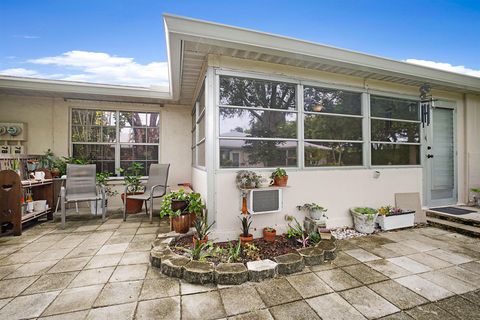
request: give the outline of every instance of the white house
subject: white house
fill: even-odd
[[[281,212],[255,215],[253,225],[258,236],[264,226],[274,226],[282,232],[286,225],[285,214],[302,215],[294,207],[305,202],[315,202],[327,207],[330,227],[352,224],[348,209],[353,206],[393,204],[395,192],[419,192],[425,207],[469,202],[469,188],[480,185],[480,78],[472,77],[276,35],[170,15],[164,15],[169,65],[170,91],[156,91],[151,89],[0,76],[0,122],[13,121],[28,123],[28,139],[25,145],[28,153],[39,154],[49,148],[59,155],[94,155],[102,170],[113,170],[132,161],[171,163],[170,184],[192,182],[194,189],[204,195],[210,221],[216,220],[216,235],[222,239],[236,237],[240,231],[238,218],[241,208],[240,192],[235,185],[236,172],[241,168],[250,168],[258,173],[269,174],[277,167],[285,168],[289,176],[288,187],[283,190],[283,207]],[[431,87],[433,102],[420,106],[420,88]],[[93,110],[101,113],[102,123],[90,121]]]

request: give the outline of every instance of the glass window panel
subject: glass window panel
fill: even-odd
[[[136,127],[146,126],[147,124],[147,114],[145,113],[133,112],[132,115],[132,126],[138,126]]]
[[[131,127],[132,125],[132,118],[133,112],[129,112],[121,111],[123,112],[119,112],[119,126],[122,127]]]
[[[246,167],[288,167],[297,165],[297,141],[277,141],[255,140],[242,140],[220,139],[220,166],[223,168]]]
[[[419,120],[419,105],[418,101],[410,100],[377,96],[371,95],[370,100],[371,116],[376,117],[397,119],[410,120]]]
[[[296,86],[293,84],[278,82],[263,80],[240,78],[234,77],[222,76],[220,79],[220,103],[226,105],[267,108],[272,109],[276,109],[295,110],[295,96]]]
[[[275,111],[249,110],[236,108],[220,108],[220,135],[224,137],[257,137],[280,138],[297,138],[297,117],[296,113],[281,112]]]
[[[195,129],[196,125],[196,109],[194,106],[192,116],[192,129]]]
[[[305,165],[307,167],[345,166],[359,166],[363,165],[363,152],[362,143],[348,143],[336,142],[332,143],[320,142],[313,142],[305,141],[304,153]]]
[[[133,151],[132,149],[133,155],[133,159],[136,160],[146,160],[147,156],[147,146],[145,145],[133,145]]]
[[[73,144],[73,157],[78,158],[90,160],[114,160],[115,154],[115,145],[107,145],[77,144]]]
[[[399,142],[420,142],[420,124],[416,123],[396,121],[383,120],[371,119],[371,140],[374,141]]]
[[[304,86],[304,111],[330,113],[357,115],[361,115],[361,93],[348,92],[341,90],[329,89],[314,87],[310,87]]]
[[[147,119],[146,124],[148,127],[158,127],[159,123],[159,113],[147,113],[146,115]]]
[[[124,144],[120,145],[120,159],[123,160],[134,160],[133,155],[133,145],[129,145]]]
[[[196,164],[196,147],[194,147],[191,149],[192,157],[192,165],[195,166]]]
[[[140,173],[141,176],[146,176],[147,174],[147,162],[143,161],[121,161],[120,163],[120,167],[125,170],[134,162],[139,163],[143,165],[143,168]],[[122,174],[121,174],[122,176],[124,175]]]
[[[191,144],[192,147],[196,145],[196,133],[195,129],[192,133],[192,140],[191,138],[192,142],[192,146]]]
[[[120,142],[125,143],[145,143],[146,141],[146,128],[121,128],[120,131]]]
[[[103,137],[102,141],[105,142],[116,142],[116,127],[103,127]]]
[[[205,138],[205,116],[203,116],[199,122],[198,125],[198,141],[203,140],[201,139]]]
[[[147,142],[150,143],[159,143],[159,128],[148,128],[147,131]]]
[[[155,145],[149,145],[147,146],[146,147],[146,156],[147,160],[156,160],[158,163],[158,159],[159,147]]]
[[[72,142],[102,142],[101,133],[101,127],[88,127],[76,126],[72,126]]]
[[[205,92],[204,87],[202,87],[201,92],[201,94],[198,99],[199,105],[199,114],[203,113],[202,112],[205,108]]]
[[[198,150],[198,166],[200,166],[204,167],[205,165],[205,144],[204,142],[200,144],[199,144],[197,148]]]
[[[309,115],[305,115],[304,133],[305,139],[315,139],[338,140],[362,140],[362,118],[331,116]]]
[[[390,144],[375,144],[375,143],[371,145],[371,151],[372,165],[420,165],[420,145]]]

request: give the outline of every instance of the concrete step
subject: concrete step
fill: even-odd
[[[430,224],[444,229],[456,231],[456,232],[475,237],[480,237],[480,228],[478,227],[473,226],[460,223],[443,219],[427,216],[427,222]]]
[[[431,217],[441,219],[448,220],[454,222],[460,223],[461,224],[470,225],[476,227],[480,227],[480,221],[478,220],[472,219],[469,217],[465,217],[469,215],[453,215],[429,209],[426,212],[427,217]]]

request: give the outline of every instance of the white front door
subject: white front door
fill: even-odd
[[[426,190],[425,199],[426,205],[430,207],[457,204],[457,185],[456,162],[456,115],[454,105],[441,101],[434,104],[436,105],[431,111],[431,121],[430,126],[425,127],[426,140],[424,153],[425,157],[425,174]]]

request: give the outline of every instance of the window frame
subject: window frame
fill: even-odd
[[[191,131],[192,137],[192,143],[191,147],[192,157],[192,161],[191,166],[197,168],[201,170],[206,171],[206,159],[207,155],[206,136],[207,136],[206,115],[207,104],[206,97],[206,89],[205,78],[204,78],[197,94],[193,105],[191,114],[192,118],[192,127]],[[198,152],[200,144],[204,144],[205,148],[205,157],[204,161],[205,163],[203,166],[199,165],[199,152]],[[199,139],[199,130],[200,124],[203,119],[204,121],[204,137],[201,139]],[[203,94],[204,100],[203,110],[199,110],[201,105],[200,100]]]
[[[371,164],[371,138],[370,96],[373,95],[389,98],[394,98],[419,101],[419,97],[409,94],[383,90],[379,90],[347,84],[343,85],[326,81],[306,79],[301,78],[295,79],[288,76],[249,71],[241,71],[233,69],[223,68],[214,68],[214,78],[215,82],[214,89],[214,106],[215,140],[213,145],[215,146],[215,171],[223,172],[253,169],[257,171],[270,171],[275,169],[275,167],[260,167],[262,168],[251,167],[222,168],[220,165],[220,149],[219,142],[221,138],[219,133],[220,121],[219,115],[220,99],[220,76],[227,76],[256,79],[261,80],[296,84],[296,95],[297,129],[298,144],[297,145],[297,167],[286,167],[287,170],[294,171],[318,171],[341,170],[378,169],[424,168],[424,152],[423,144],[424,128],[420,125],[420,164],[416,165],[377,165],[375,166]],[[304,121],[305,112],[303,106],[304,101],[303,86],[312,86],[335,90],[344,90],[361,94],[362,126],[363,141],[354,141],[363,144],[363,164],[360,166],[342,166],[306,167],[304,159]]]
[[[121,161],[122,161],[120,157],[121,145],[137,145],[158,146],[158,163],[160,162],[162,139],[161,123],[162,115],[160,110],[154,111],[155,110],[141,109],[134,110],[127,108],[120,108],[110,107],[100,108],[92,106],[76,105],[69,106],[69,124],[68,128],[69,144],[69,155],[73,156],[74,144],[87,145],[114,145],[114,157],[115,173],[111,175],[111,179],[120,178],[121,174],[117,172],[117,168],[120,168]],[[120,112],[145,113],[158,113],[158,126],[149,128],[158,128],[159,132],[159,139],[158,143],[147,143],[149,142],[142,143],[120,142],[120,122],[116,121],[115,127],[116,133],[116,142],[74,142],[72,139],[72,130],[73,126],[78,126],[73,124],[73,110],[103,111],[101,112],[114,112],[118,120]],[[148,177],[148,168],[145,168],[147,175],[141,177],[143,178]],[[144,129],[149,127],[140,127]]]

